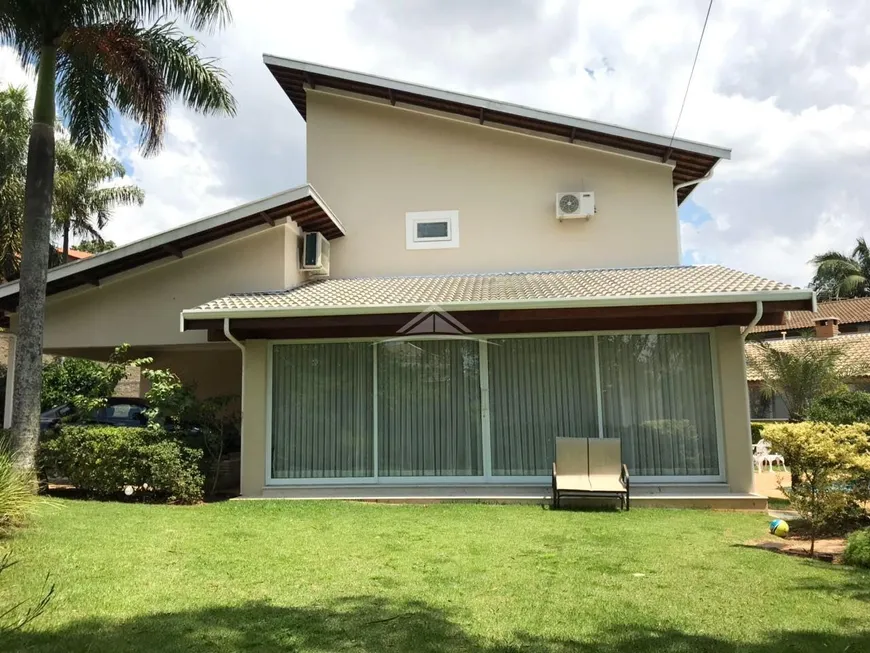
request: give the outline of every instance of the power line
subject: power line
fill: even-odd
[[[698,44],[692,65],[685,92],[677,119],[670,141],[667,152],[664,158],[665,162],[669,158],[673,143],[686,103],[695,68],[698,60],[699,54],[712,8],[713,0],[710,0],[703,25]]]

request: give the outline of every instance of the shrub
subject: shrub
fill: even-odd
[[[123,344],[116,348],[106,364],[85,359],[73,358],[58,358],[44,366],[41,405],[43,411],[70,402],[83,413],[88,413],[105,404],[105,400],[112,395],[118,383],[127,376],[127,367],[138,367],[151,362],[151,358],[128,359],[129,345]]]
[[[835,425],[824,423],[804,422],[800,423],[769,425],[764,430],[765,439],[770,442],[772,450],[783,455],[792,472],[793,480],[792,487],[783,489],[794,507],[808,523],[811,537],[810,556],[814,553],[815,538],[821,530],[841,526],[855,518],[859,513],[855,491],[856,480],[870,468],[870,456],[867,452],[867,424]]]
[[[154,428],[128,428],[101,426],[62,426],[58,435],[42,444],[39,461],[46,471],[68,478],[75,487],[99,496],[114,496],[129,485],[143,495],[174,502],[192,503],[202,499],[204,478],[198,469],[202,451],[185,447],[162,430]]]
[[[842,390],[837,392],[825,395],[814,401],[807,412],[807,420],[837,424],[870,423],[870,393],[857,391]]]
[[[11,451],[8,445],[9,435],[7,431],[0,431],[0,535],[5,534],[10,529],[22,523],[33,508],[38,499],[33,490],[33,478],[31,474],[15,468]]]
[[[844,562],[853,566],[870,568],[870,528],[852,533],[848,538],[846,548],[844,552]]]

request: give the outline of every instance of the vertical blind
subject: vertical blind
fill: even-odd
[[[709,336],[705,333],[674,334],[611,335],[598,337],[603,411],[604,436],[621,438],[623,458],[632,473],[641,476],[695,476],[718,475],[719,467],[710,345]]]
[[[373,425],[372,402],[373,383],[372,364],[373,352],[371,343],[339,343],[335,344],[303,344],[274,346],[272,363],[272,478],[323,478],[370,477],[373,473]]]
[[[488,419],[492,476],[544,476],[550,474],[555,437],[614,437],[622,439],[623,458],[635,476],[695,477],[719,475],[719,458],[709,333],[679,333],[491,339],[486,341],[487,367],[481,371],[480,341],[459,339],[274,345],[272,363],[272,479],[375,477],[375,459],[378,477],[483,476],[483,422]],[[488,418],[484,413],[481,391],[481,373],[488,380]]]
[[[477,341],[462,340],[392,341],[377,346],[379,476],[474,476],[483,474],[481,431],[479,361],[479,346]]]
[[[595,369],[594,337],[563,337],[558,338],[519,338],[488,341],[490,424],[492,451],[492,474],[498,476],[535,475],[550,475],[555,437],[599,437]]]

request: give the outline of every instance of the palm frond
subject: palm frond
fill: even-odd
[[[221,28],[231,21],[231,13],[228,0],[103,0],[104,7],[109,13],[105,14],[109,20],[130,19],[146,22],[154,21],[167,16],[179,16],[194,29],[198,31],[210,31],[216,28]]]
[[[90,202],[91,214],[97,215],[97,229],[103,229],[109,221],[115,207],[137,205],[141,206],[144,202],[145,196],[143,189],[133,185],[108,187],[99,189],[94,192]]]
[[[71,59],[81,58],[99,71],[104,77],[106,85],[105,102],[111,97],[121,113],[134,119],[142,125],[141,146],[146,153],[152,153],[159,148],[165,128],[167,89],[159,67],[142,36],[144,31],[131,21],[124,21],[115,23],[72,29],[65,31],[60,43],[61,50]],[[74,131],[71,126],[70,135],[73,144],[95,148],[95,140],[88,138],[88,134]],[[90,105],[84,104],[83,110],[91,109]]]
[[[198,56],[199,42],[195,39],[182,33],[173,22],[155,25],[144,31],[142,37],[152,55],[158,63],[168,90],[171,95],[180,99],[189,107],[203,114],[210,115],[220,113],[235,115],[236,109],[235,100],[227,88],[228,77],[225,71],[216,64],[214,59],[203,59]]]

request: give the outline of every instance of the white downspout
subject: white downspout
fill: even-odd
[[[245,426],[245,387],[246,383],[245,376],[245,360],[246,348],[238,339],[233,336],[230,330],[229,318],[224,318],[223,329],[224,334],[227,339],[240,349],[242,358],[241,373],[241,395],[240,400],[241,404],[240,411],[241,415],[240,452],[240,495],[242,494],[244,465],[244,460],[245,440],[244,436]]]
[[[752,458],[751,410],[747,372],[745,347],[746,339],[752,328],[758,324],[763,314],[763,301],[756,301],[756,311],[755,315],[751,321],[743,330],[741,334],[741,339],[743,346],[742,366],[743,384],[747,409],[749,413],[747,453],[748,451],[748,461],[752,482],[752,490],[754,494],[754,466]]]
[[[714,168],[711,168],[703,177],[678,184],[674,186],[675,212],[677,219],[676,223],[678,251],[680,255],[680,260],[682,259],[681,226],[678,214],[679,208],[678,191],[685,187],[702,183],[709,180],[713,177]]]
[[[750,323],[743,329],[742,334],[742,339],[744,343],[751,329],[756,326],[759,322],[763,314],[763,302],[759,300],[760,301],[756,301],[756,312],[754,317]]]

